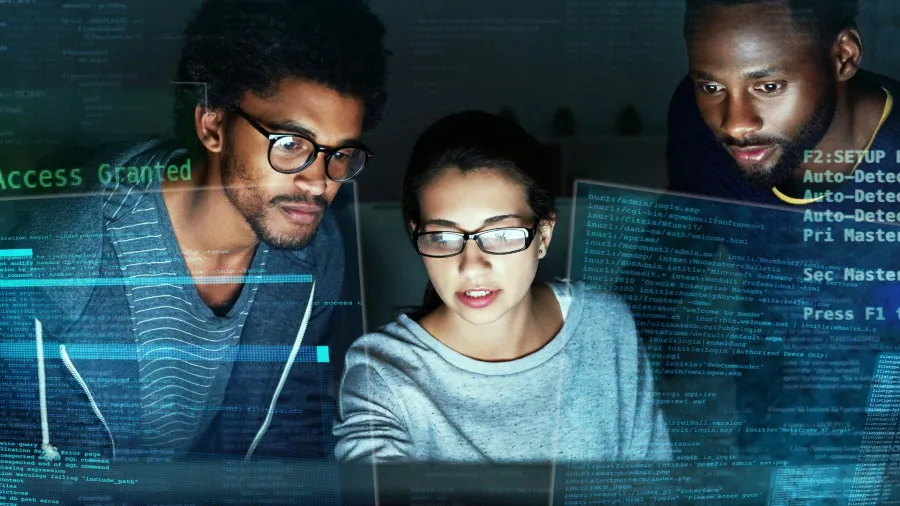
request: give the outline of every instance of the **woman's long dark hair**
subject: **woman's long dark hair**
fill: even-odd
[[[539,221],[545,221],[555,215],[554,200],[547,183],[558,174],[552,174],[543,145],[513,121],[482,111],[467,111],[450,115],[439,120],[424,131],[415,143],[404,178],[401,206],[404,226],[411,241],[414,230],[408,224],[421,222],[421,212],[419,198],[423,189],[448,168],[454,168],[464,173],[485,170],[497,171],[521,185],[532,210]],[[422,306],[414,308],[406,308],[408,316],[417,320],[441,306],[443,302],[429,280],[424,294]]]

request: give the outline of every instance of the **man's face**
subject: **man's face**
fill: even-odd
[[[788,8],[778,3],[703,8],[698,27],[688,44],[691,77],[695,84],[695,93],[701,115],[730,156],[734,173],[748,184],[768,190],[789,180],[803,158],[804,151],[815,148],[830,127],[836,106],[836,79],[828,65],[825,51],[813,37],[799,30],[792,20]]]
[[[243,216],[260,240],[276,248],[299,249],[305,247],[313,236],[327,206],[331,203],[341,185],[326,177],[325,154],[320,154],[310,166],[295,174],[284,174],[273,170],[268,159],[269,140],[244,119],[235,115],[228,123],[221,159],[222,180],[228,199]],[[335,147],[361,137],[365,103],[361,99],[344,96],[322,85],[300,79],[286,79],[281,82],[275,95],[264,99],[248,92],[239,106],[245,113],[271,133],[301,134],[322,146]]]

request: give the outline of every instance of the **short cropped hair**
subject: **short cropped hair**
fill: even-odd
[[[830,47],[840,32],[845,29],[857,27],[856,22],[858,11],[857,0],[686,0],[686,10],[684,26],[684,38],[689,41],[694,32],[702,8],[715,6],[727,7],[751,4],[779,4],[788,6],[795,25],[801,30],[811,36],[821,45],[825,48]]]
[[[293,77],[321,84],[343,95],[362,99],[365,105],[364,130],[369,130],[379,123],[387,99],[386,84],[388,76],[387,59],[390,54],[384,47],[385,27],[363,0],[206,0],[185,27],[181,58],[177,69],[176,135],[196,137],[192,112],[198,104],[214,109],[234,110],[245,92],[249,91],[264,97],[271,97],[281,79]]]

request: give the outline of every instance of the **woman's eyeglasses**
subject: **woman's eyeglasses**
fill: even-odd
[[[474,240],[480,249],[485,253],[496,255],[504,255],[519,252],[527,249],[535,237],[538,226],[537,222],[530,228],[516,227],[492,229],[472,234],[446,231],[426,232],[414,231],[413,236],[414,242],[417,252],[423,256],[439,258],[455,256],[461,254],[469,240]]]

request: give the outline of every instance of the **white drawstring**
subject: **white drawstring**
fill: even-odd
[[[61,358],[65,366],[76,380],[89,400],[90,406],[95,414],[102,424],[106,431],[109,437],[111,445],[113,459],[116,459],[116,446],[114,438],[111,431],[94,398],[83,378],[77,370],[67,352],[65,346],[61,344],[59,348]]]
[[[311,314],[314,296],[315,280],[313,281],[308,303],[302,322],[278,385],[270,404],[266,418],[255,437],[244,459],[249,459],[270,426],[276,404],[297,355],[308,325]],[[49,461],[57,460],[60,456],[56,448],[50,444],[47,404],[46,399],[46,384],[43,348],[42,327],[41,322],[35,318],[36,326],[37,358],[38,364],[39,400],[40,406],[43,456]],[[111,433],[91,394],[83,380],[75,369],[62,345],[60,351],[66,366],[75,377],[87,395],[94,411],[103,424],[109,434],[114,458],[116,453],[115,443]]]
[[[43,349],[42,325],[40,321],[35,318],[36,328],[36,338],[37,354],[39,399],[42,435],[42,444],[43,456],[46,460],[51,461],[58,459],[60,455],[56,448],[50,443],[50,439],[47,404],[46,397],[46,387],[45,364]]]
[[[245,460],[249,460],[264,435],[267,431],[273,418],[275,406],[298,353],[310,318],[315,286],[315,279],[313,279],[309,300],[307,306],[302,322],[280,380],[275,392],[270,403],[267,415],[263,424],[260,428],[245,456]]]

